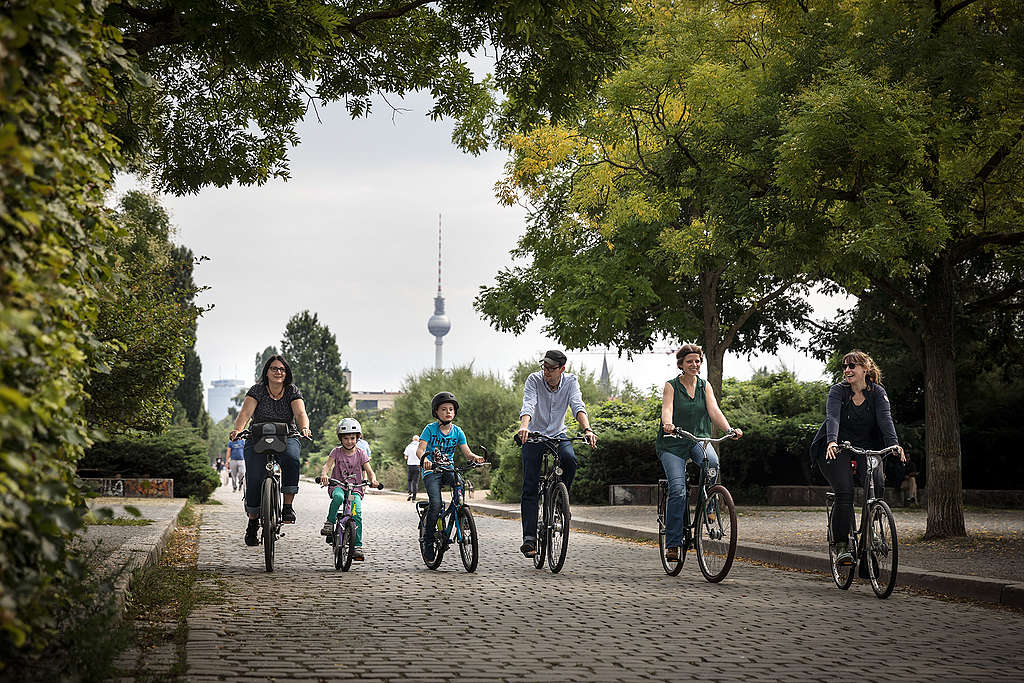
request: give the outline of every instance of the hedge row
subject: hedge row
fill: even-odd
[[[173,427],[158,435],[141,438],[118,438],[97,444],[87,450],[78,468],[120,474],[127,477],[173,478],[175,497],[192,497],[205,501],[221,483],[216,471],[210,466],[207,455],[208,443],[197,437],[192,429],[183,427]]]

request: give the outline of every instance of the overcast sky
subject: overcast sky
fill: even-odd
[[[299,127],[303,142],[289,154],[292,178],[258,187],[207,188],[196,196],[162,198],[178,230],[177,240],[208,259],[196,269],[195,280],[210,288],[199,301],[215,306],[199,322],[196,348],[202,360],[204,385],[218,378],[250,380],[254,356],[268,345],[278,345],[288,317],[307,308],[337,335],[343,361],[353,372],[353,389],[360,391],[398,390],[404,378],[434,363],[434,338],[426,331],[437,286],[437,215],[442,216],[444,246],[442,286],[452,327],[444,342],[444,365],[467,364],[504,375],[521,359],[537,357],[558,344],[542,335],[537,321],[520,337],[493,331],[471,306],[481,284],[492,284],[497,271],[510,262],[509,252],[523,231],[524,210],[499,206],[492,188],[502,174],[505,157],[500,151],[474,157],[458,151],[450,142],[451,124],[426,119],[427,99],[417,95],[397,104],[410,110],[393,119],[386,105],[379,104],[371,118],[352,121],[340,105],[320,110],[322,124],[311,116]],[[661,353],[619,359],[614,352],[607,355],[614,382],[630,379],[639,387],[660,384],[675,373],[672,356]],[[777,355],[757,358],[727,356],[725,375],[746,378],[759,366],[794,368],[801,379],[821,379],[823,366],[792,348]],[[570,363],[599,373],[603,355],[569,353]],[[127,177],[118,184],[119,192],[140,184]],[[818,313],[825,315],[836,306],[823,302]]]

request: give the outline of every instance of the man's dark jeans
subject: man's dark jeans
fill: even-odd
[[[522,446],[523,484],[521,503],[521,515],[524,541],[535,541],[538,512],[539,484],[541,464],[546,447],[543,443],[527,443]],[[570,490],[577,466],[576,456],[570,441],[562,441],[558,447],[559,457],[563,471],[562,480]],[[559,438],[566,438],[563,433]]]

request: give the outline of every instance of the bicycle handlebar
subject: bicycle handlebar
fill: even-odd
[[[328,485],[340,486],[349,490],[358,486],[372,486],[372,482],[364,479],[361,483],[345,482],[329,477],[327,479]],[[323,478],[318,476],[314,479],[316,483],[321,484]],[[377,490],[382,490],[384,487],[383,483],[378,483]]]
[[[237,433],[235,437],[235,441],[240,439],[247,440],[252,435],[251,430],[247,428]],[[292,438],[292,436],[309,441],[311,445],[315,445],[313,438],[305,436],[300,433],[286,435],[286,438]]]
[[[573,437],[563,437],[545,435],[539,432],[529,432],[525,443],[554,443],[580,441],[586,442],[589,439],[583,434]],[[524,442],[520,438],[518,432],[514,437],[514,441],[517,445],[522,446]]]
[[[712,438],[697,437],[689,432],[678,427],[673,432],[665,434],[665,436],[675,438],[687,438],[694,442],[713,443],[718,443],[723,441],[737,438],[735,431],[731,429],[721,437],[716,439]]]
[[[881,450],[873,450],[863,449],[854,446],[848,441],[837,443],[837,448],[849,451],[858,455],[884,457],[899,452],[899,446],[895,445],[887,447]]]

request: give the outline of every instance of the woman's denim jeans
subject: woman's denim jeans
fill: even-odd
[[[707,456],[710,465],[716,467],[716,475],[713,480],[708,482],[709,486],[717,482],[720,474],[718,470],[719,460],[717,453],[710,444],[695,443],[685,457],[664,451],[659,454],[668,482],[668,498],[666,510],[666,547],[681,547],[683,540],[683,513],[687,505],[687,493],[685,467],[687,459],[692,459],[699,467]]]
[[[266,454],[258,454],[254,452],[255,439],[246,440],[244,454],[246,476],[245,483],[245,511],[250,514],[259,515],[260,507],[263,483],[267,474],[266,467]],[[289,494],[294,494],[298,492],[300,449],[299,438],[290,436],[287,440],[287,451],[278,455],[278,460],[281,466],[282,474],[282,493]]]

